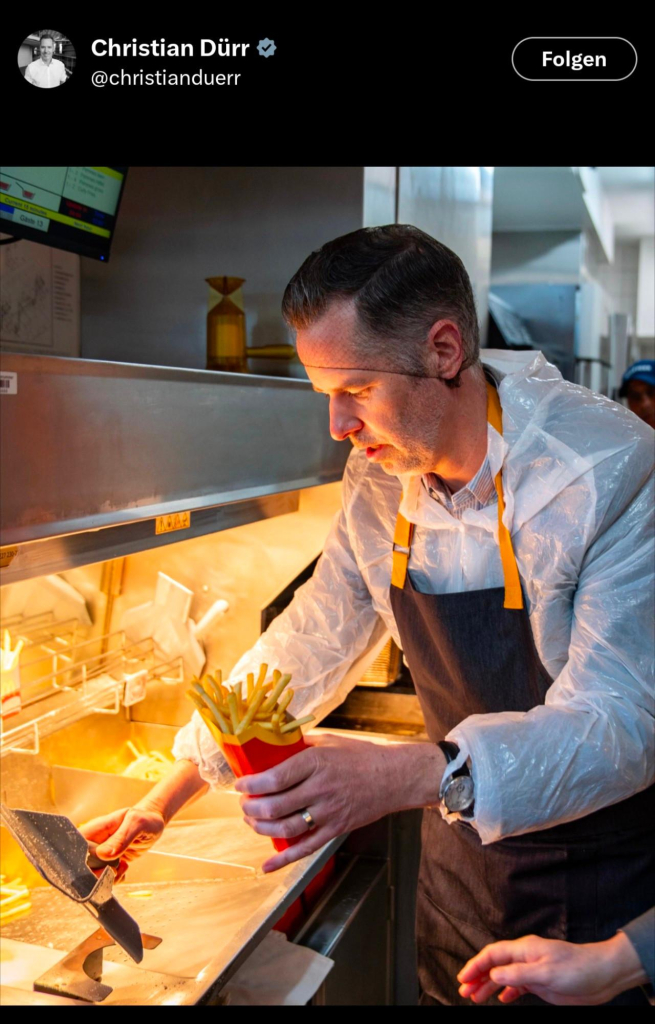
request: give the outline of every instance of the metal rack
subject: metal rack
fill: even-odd
[[[121,706],[130,707],[145,696],[147,684],[154,680],[173,683],[183,682],[184,674],[181,656],[165,662],[158,656],[151,638],[136,642],[130,641],[122,630],[95,637],[88,637],[88,629],[75,620],[55,622],[51,613],[24,618],[19,616],[3,621],[0,628],[9,629],[14,639],[25,641],[20,660],[22,710],[15,716],[15,724],[11,725],[11,719],[4,720],[0,746],[0,757],[10,753],[39,754],[41,739],[90,714],[118,715]]]

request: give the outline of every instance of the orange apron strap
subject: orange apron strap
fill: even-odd
[[[509,531],[503,522],[503,515],[505,507],[502,480],[502,473],[500,469],[494,480],[498,499],[499,546],[504,577],[505,593],[504,607],[510,609],[523,609],[523,598],[516,560]],[[502,436],[502,411],[497,390],[494,386],[487,382],[488,406],[488,421],[497,432]]]
[[[402,590],[404,586],[407,570],[412,538],[415,525],[405,519],[402,515],[398,512],[394,535],[392,559],[392,569],[391,584]]]
[[[494,481],[498,499],[499,546],[504,577],[505,593],[504,607],[510,609],[522,609],[524,605],[519,574],[510,534],[502,519],[505,508],[502,481],[502,472],[498,471]],[[397,517],[393,543],[391,584],[402,590],[405,584],[414,526],[399,513]],[[488,405],[487,417],[490,424],[502,437],[502,411],[497,391],[493,385],[487,383]]]

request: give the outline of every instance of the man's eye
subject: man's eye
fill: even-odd
[[[361,391],[350,393],[359,400],[364,400],[371,396],[371,390],[372,389],[368,388]]]

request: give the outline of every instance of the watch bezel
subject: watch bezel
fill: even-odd
[[[446,808],[449,812],[462,812],[470,809],[474,801],[474,785],[472,777],[466,773],[466,775],[452,776],[449,779],[444,790],[443,801]]]

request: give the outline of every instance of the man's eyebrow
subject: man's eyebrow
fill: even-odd
[[[363,390],[373,386],[372,383],[352,381],[342,384],[339,388],[329,389],[336,393],[337,393],[351,389],[358,389]],[[313,385],[312,386],[313,390],[319,393],[327,393]]]

